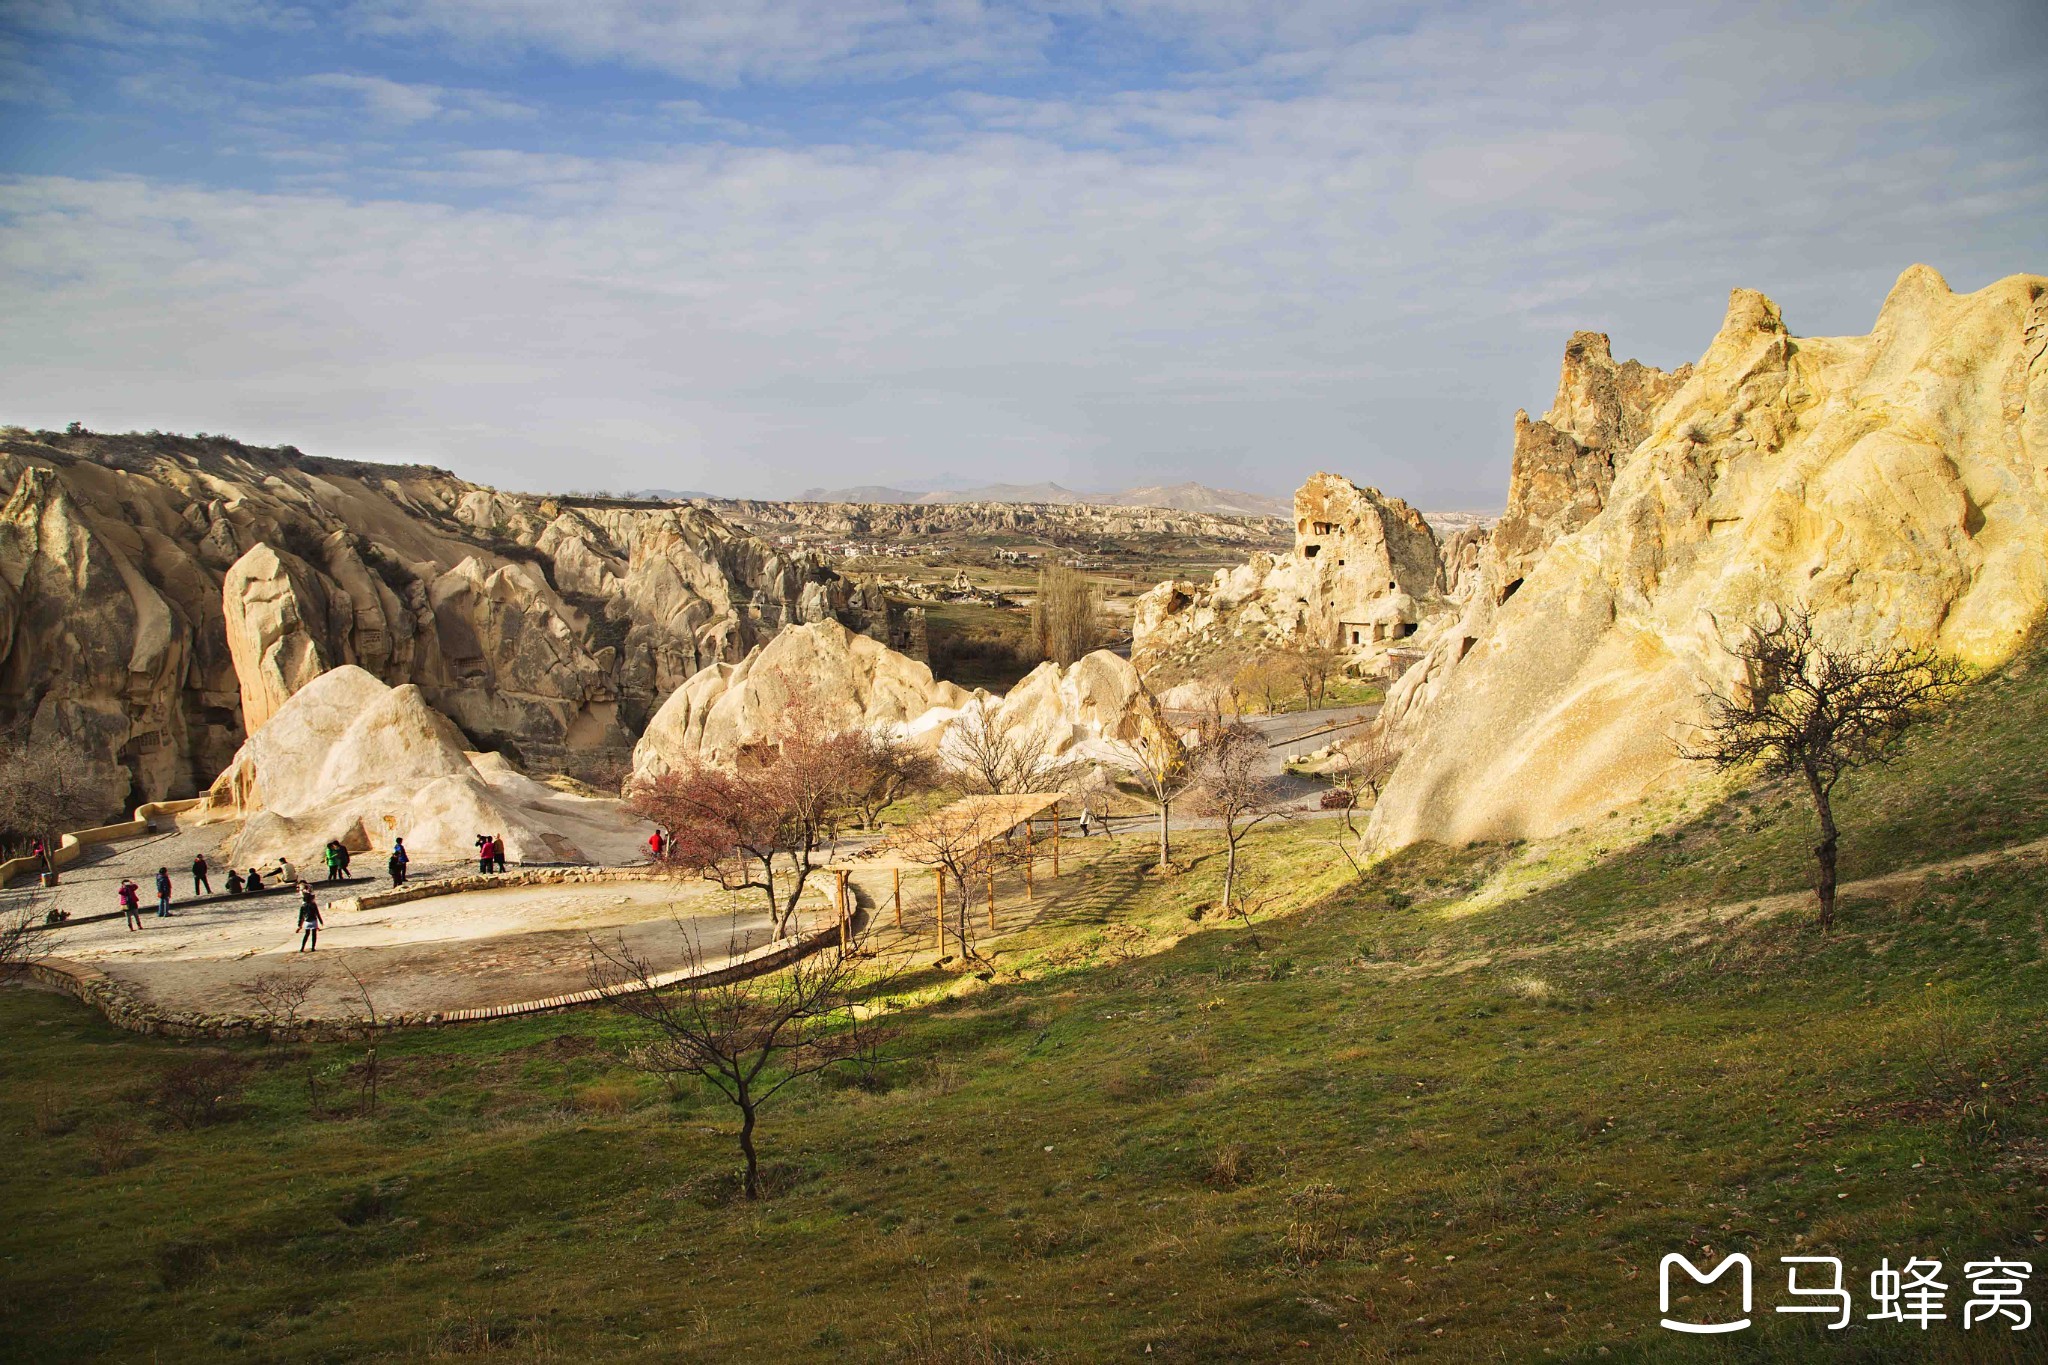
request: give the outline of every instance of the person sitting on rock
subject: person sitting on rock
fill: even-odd
[[[254,894],[264,891],[265,886],[258,869],[252,866],[249,870],[244,882],[245,893]]]
[[[244,883],[238,871],[231,868],[225,880],[226,894],[232,897],[238,897],[242,895],[244,890]]]
[[[294,864],[287,857],[280,855],[278,867],[272,879],[280,885],[289,885],[302,880]]]
[[[118,898],[125,914],[127,928],[131,931],[141,930],[142,926],[140,910],[139,888],[133,880],[124,878],[118,889]]]

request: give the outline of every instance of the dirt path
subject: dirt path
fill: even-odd
[[[1535,960],[1563,951],[1603,951],[1641,943],[1702,936],[1715,929],[1750,924],[1812,908],[1815,893],[1806,889],[1701,907],[1678,901],[1643,912],[1640,923],[1594,936],[1558,943],[1531,945],[1503,951],[1410,963],[1373,963],[1365,965],[1404,977],[1453,975],[1494,965]],[[1838,897],[1888,895],[1916,887],[1932,876],[1983,867],[2005,859],[2048,858],[2047,838],[1898,870],[1838,885]]]

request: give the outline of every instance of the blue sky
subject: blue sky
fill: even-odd
[[[1094,489],[1182,478],[1275,493],[1326,467],[1437,508],[1501,503],[1513,410],[1546,406],[1569,331],[1607,330],[1618,354],[1670,367],[1703,350],[1735,285],[1764,289],[1801,334],[1863,332],[1899,270],[1921,260],[1964,289],[2048,264],[2048,19],[2038,4],[1796,6],[1226,3],[1221,0],[725,0],[374,0],[324,5],[248,0],[0,0],[0,421],[219,432],[341,456],[432,461],[510,488],[673,486],[772,497],[816,484],[1051,480]]]

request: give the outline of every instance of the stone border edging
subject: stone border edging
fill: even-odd
[[[196,797],[158,802],[149,802],[135,808],[130,820],[61,834],[51,857],[51,866],[59,871],[72,865],[81,857],[83,848],[149,833],[154,829],[153,821],[160,816],[178,814],[200,805],[204,798]],[[23,855],[0,862],[0,886],[5,886],[21,873],[40,870],[41,863],[31,855]]]
[[[285,1029],[243,1016],[164,1013],[141,1001],[132,989],[91,964],[58,957],[46,957],[26,963],[26,974],[100,1011],[113,1025],[139,1034],[189,1039],[217,1039],[260,1036],[279,1041],[348,1041],[398,1029],[487,1021],[557,1011],[636,992],[638,988],[610,990],[594,987],[537,999],[461,1010],[380,1016],[373,1027],[364,1020],[307,1020]],[[659,988],[688,980],[708,987],[776,970],[837,944],[842,930],[837,922],[793,939],[765,944],[715,968],[694,973],[686,968],[655,975],[647,988]],[[579,868],[538,870],[522,874],[471,874],[422,883],[416,893],[411,886],[396,888],[377,903],[390,904],[494,886],[677,880],[636,874],[634,869]],[[856,936],[867,928],[870,917],[866,894],[853,887],[856,903],[847,931]],[[334,908],[376,908],[336,901]]]

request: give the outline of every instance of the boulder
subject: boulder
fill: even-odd
[[[807,694],[820,722],[834,729],[882,727],[909,734],[934,710],[956,712],[971,699],[966,690],[934,678],[928,666],[832,620],[788,627],[737,664],[714,663],[684,682],[655,714],[634,753],[634,773],[644,777],[700,761],[728,766],[750,747],[772,741],[794,695]]]
[[[1406,731],[1405,757],[1380,800],[1370,828],[1381,845],[1549,835],[1692,778],[1676,747],[1697,719],[1701,691],[1734,682],[1726,645],[1764,604],[1804,605],[1825,635],[1846,647],[1928,646],[1978,666],[2005,660],[2048,609],[2048,281],[2019,275],[1959,297],[1930,268],[1904,272],[1867,337],[1794,339],[1770,299],[1737,289],[1719,333],[1695,368],[1646,420],[1586,520],[1498,562],[1523,565],[1514,587],[1444,641],[1390,694],[1387,711]]]
[[[713,664],[684,683],[656,715],[635,751],[634,774],[643,778],[701,763],[730,766],[752,747],[773,743],[795,695],[807,694],[818,723],[830,729],[877,728],[945,754],[944,735],[971,710],[986,710],[1004,730],[1016,725],[1044,740],[1049,754],[1109,760],[1117,743],[1167,731],[1164,716],[1131,662],[1105,650],[1090,654],[1067,668],[1044,662],[1001,699],[935,679],[927,666],[831,621],[789,627],[738,664]]]
[[[616,801],[570,796],[521,776],[499,755],[466,752],[462,735],[412,684],[391,688],[358,666],[342,665],[318,676],[293,694],[263,728],[250,738],[209,790],[205,806],[185,818],[197,822],[239,819],[244,823],[230,847],[230,862],[260,864],[285,855],[304,867],[318,866],[318,852],[333,838],[356,850],[384,849],[401,836],[416,859],[455,862],[473,857],[478,832],[503,835],[509,859],[521,862],[627,861],[638,855],[647,829]]]

